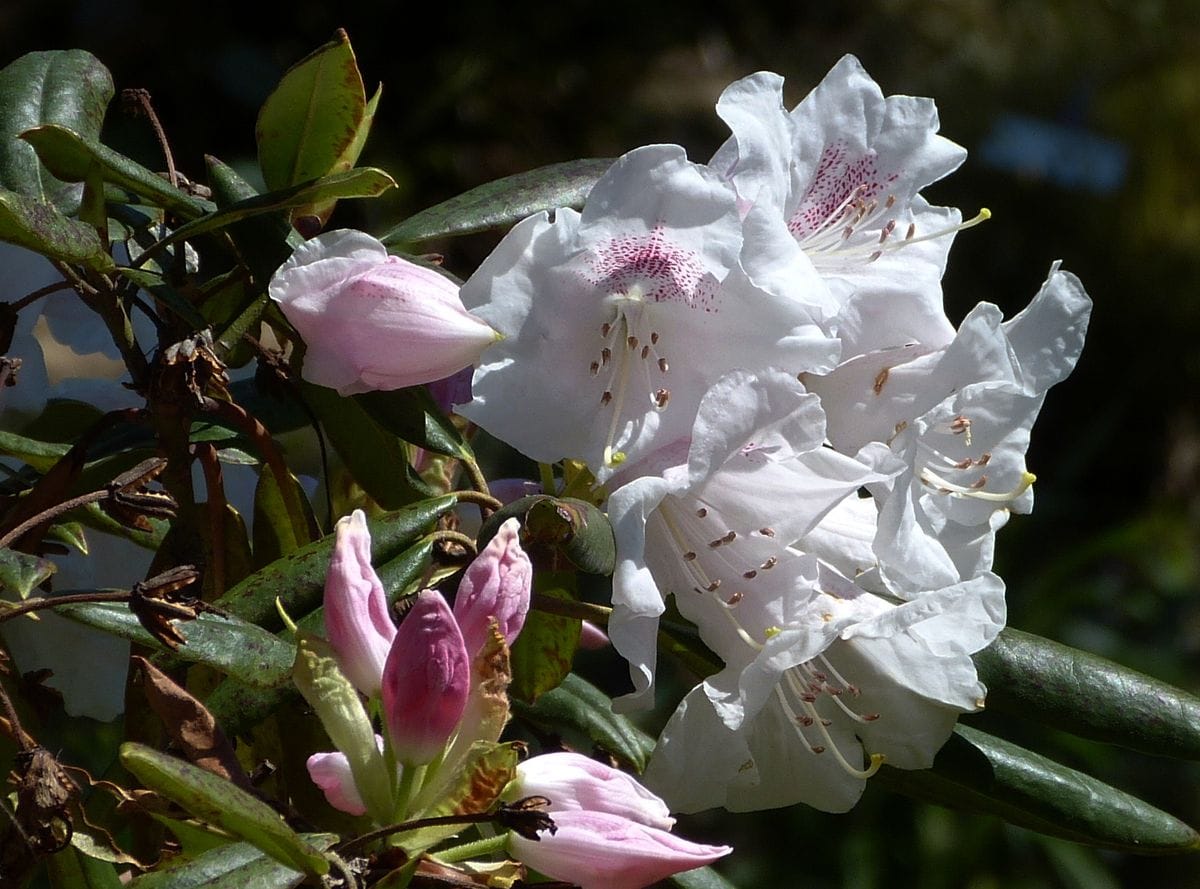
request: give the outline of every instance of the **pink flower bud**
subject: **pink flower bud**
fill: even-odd
[[[385,722],[397,760],[407,766],[429,763],[443,750],[456,731],[463,714],[470,691],[470,661],[458,626],[445,600],[436,591],[424,590],[418,594],[414,604],[400,625],[383,670],[382,703]]]
[[[339,810],[354,815],[366,814],[367,809],[355,784],[347,756],[339,752],[314,753],[306,760],[306,766],[311,779],[321,789],[330,805]]]
[[[384,664],[397,630],[389,615],[386,597],[380,580],[370,563],[370,537],[363,511],[355,510],[353,514],[337,521],[335,542],[325,586],[324,613],[327,638],[337,657],[339,667],[356,688],[370,697],[379,693]]]
[[[488,638],[490,621],[494,619],[507,643],[511,644],[523,625],[529,608],[532,579],[532,563],[519,544],[519,521],[511,517],[501,525],[492,539],[467,568],[459,586],[454,605],[454,614],[461,629],[468,653],[473,657],[481,651]]]
[[[583,889],[640,889],[676,873],[706,865],[730,853],[732,847],[704,845],[690,842],[670,833],[606,812],[573,810],[554,812],[551,816],[556,826],[556,833],[542,832],[535,841],[512,833],[509,841],[511,849],[520,860],[550,877],[579,885]]]
[[[543,796],[550,800],[548,811],[554,813],[570,810],[592,810],[619,816],[655,828],[670,830],[674,823],[666,803],[628,774],[580,754],[569,752],[556,752],[533,757],[517,765],[517,778],[506,791],[506,798],[520,798],[528,796]]]
[[[307,345],[303,373],[305,380],[333,388],[345,395],[380,389],[395,389],[440,380],[476,362],[483,350],[497,339],[494,329],[464,309],[455,283],[437,271],[388,254],[382,242],[355,230],[337,230],[320,235],[300,246],[272,277],[268,291]]]

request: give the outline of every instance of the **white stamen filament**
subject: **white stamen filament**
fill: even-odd
[[[1020,482],[1009,492],[993,492],[980,489],[986,482],[986,476],[981,476],[969,486],[955,484],[934,472],[927,466],[921,469],[919,476],[922,482],[945,494],[970,497],[982,501],[1000,503],[1008,503],[1016,499],[1036,481],[1036,475],[1027,471],[1023,471]]]

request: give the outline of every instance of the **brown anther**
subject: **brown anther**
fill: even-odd
[[[602,337],[607,338],[611,332],[612,328],[611,323],[606,322],[601,325],[601,331]]]
[[[639,341],[636,336],[629,335],[626,340],[628,347],[632,350],[637,348]]]
[[[757,570],[752,569],[743,573],[743,578],[748,579],[753,579],[757,574]]]
[[[645,345],[642,349],[640,355],[643,360],[649,357],[650,350],[650,345]]]
[[[599,362],[593,361],[590,365],[590,372],[592,376],[596,376],[599,372],[600,366]]]
[[[663,373],[667,373],[669,369],[668,361],[664,358],[659,358],[657,363],[659,370]]]
[[[652,331],[650,337],[651,343],[656,345],[658,343],[660,336],[657,332]]]
[[[744,593],[739,591],[732,594],[726,601],[727,606],[734,606],[741,602],[744,597]]]
[[[776,533],[773,528],[769,527],[764,527],[759,529],[759,533],[764,536],[769,538],[773,538]]]
[[[717,579],[708,584],[705,591],[711,592],[715,592],[721,585],[721,580]]]
[[[865,721],[872,722],[877,720],[880,718],[880,714],[876,713],[871,714],[864,714],[861,718]]]
[[[878,243],[883,244],[895,229],[896,225],[895,220],[890,220],[882,229]]]
[[[988,452],[982,455],[976,462],[979,467],[985,466],[989,463],[992,455]]]
[[[820,720],[823,727],[829,727],[832,725],[832,721],[828,719],[823,718]]]
[[[810,748],[813,753],[818,754],[824,753],[826,748],[824,746],[814,745]]]
[[[601,406],[606,406],[612,401],[613,397],[611,391],[605,390],[602,395],[600,400]]]
[[[684,553],[682,557],[684,561],[692,561],[697,558],[697,554],[693,551],[689,551]]]
[[[852,235],[854,231],[854,225],[846,225],[843,230],[842,239],[849,239]]]
[[[798,716],[796,721],[805,727],[811,727],[815,721],[812,717],[804,715],[806,716]]]
[[[890,368],[885,367],[874,377],[873,390],[876,396],[881,394],[882,389],[886,383],[890,374]]]
[[[986,486],[988,479],[987,475],[982,475],[969,486],[972,489],[981,489]]]
[[[905,241],[910,240],[914,237],[916,229],[915,223],[910,223],[905,236]]]
[[[708,546],[711,548],[716,548],[722,545],[732,543],[736,538],[736,532],[731,530],[726,534],[719,538],[709,542]]]
[[[868,262],[873,262],[879,259],[882,255],[882,251],[876,251],[872,253],[868,259]]]
[[[771,556],[760,566],[760,570],[768,570],[772,568],[776,565],[778,561],[777,557]]]
[[[659,388],[654,394],[654,401],[657,408],[661,409],[667,406],[670,396],[670,391],[664,388]]]
[[[696,510],[696,516],[700,518],[705,518],[708,514],[708,509],[701,507]]]
[[[964,470],[971,467],[975,461],[968,457],[953,464],[953,468],[959,470]]]
[[[896,199],[894,195],[889,194],[885,202],[885,209],[891,209],[895,205]],[[888,224],[894,229],[895,224],[894,220]]]
[[[607,365],[611,359],[611,348],[606,347],[601,350],[601,362],[603,365]]]

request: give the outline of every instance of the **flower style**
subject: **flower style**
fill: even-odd
[[[1032,476],[1023,461],[1031,429],[1049,388],[1069,374],[1081,352],[1091,305],[1078,279],[1054,265],[1034,301],[1023,311],[1005,323],[997,306],[981,303],[966,317],[953,341],[935,350],[919,342],[905,348],[877,350],[850,358],[829,375],[804,375],[806,385],[820,396],[827,417],[829,440],[836,449],[870,463],[889,476],[885,481],[867,484],[880,509],[873,547],[884,579],[894,593],[905,595],[952,584],[978,575],[990,567],[995,530],[1007,520],[1009,512],[1028,512],[1032,506]]]
[[[843,341],[870,334],[903,343],[911,328],[950,330],[941,309],[940,280],[953,233],[963,227],[957,210],[930,206],[917,192],[952,171],[965,159],[965,150],[937,134],[938,116],[932,99],[884,95],[855,57],[845,55],[818,85],[790,114],[783,108],[781,76],[762,71],[731,84],[718,100],[717,111],[733,133],[709,163],[734,183],[743,212],[764,211],[772,223],[763,227],[760,236],[782,255],[790,254],[791,275],[817,276],[830,291],[830,314],[845,313],[847,318],[832,321]],[[861,309],[854,304],[864,294],[890,294],[892,298],[873,307],[881,316],[864,325]],[[986,212],[968,225],[987,217]]]
[[[347,395],[378,389],[393,389],[439,381],[478,361],[481,352],[497,338],[494,330],[463,307],[456,284],[437,271],[388,254],[384,244],[364,233],[348,229],[325,233],[301,245],[273,276],[268,291],[307,344],[303,378]]]
[[[779,609],[799,590],[815,592],[819,578],[817,558],[789,549],[787,544],[808,534],[825,514],[864,485],[884,481],[886,476],[851,458],[823,446],[825,427],[819,400],[789,375],[775,370],[756,375],[736,370],[720,380],[703,396],[691,437],[655,457],[669,467],[655,475],[651,460],[628,471],[643,473],[614,491],[609,502],[618,555],[609,632],[614,646],[629,662],[635,692],[622,700],[624,706],[642,706],[652,694],[658,619],[664,608],[664,595],[673,593],[680,612],[698,626],[703,640],[716,652],[739,646],[738,631],[724,616],[730,602],[757,611],[766,627],[786,619]]]
[[[324,612],[327,637],[338,658],[342,671],[360,691],[369,696],[378,695],[384,665],[397,630],[389,615],[386,597],[380,580],[370,562],[370,537],[364,513],[356,509],[352,514],[339,520],[335,528],[336,537],[326,581],[324,597]]]
[[[658,447],[687,435],[703,392],[725,372],[740,367],[755,369],[776,365],[798,371],[829,369],[838,359],[837,345],[816,327],[810,312],[799,299],[762,290],[755,281],[776,271],[773,257],[744,236],[733,190],[714,172],[688,161],[681,147],[663,145],[640,148],[622,157],[595,185],[581,214],[568,209],[538,214],[517,225],[462,288],[463,302],[506,337],[486,353],[473,381],[474,401],[461,410],[464,415],[535,460],[550,462],[565,457],[584,460],[602,481],[624,462],[636,462]]]
[[[665,803],[630,776],[572,752],[539,755],[517,766],[518,777],[506,790],[506,796],[514,798],[532,795],[546,796],[555,827],[533,840],[511,833],[508,843],[518,858],[550,877],[579,885],[583,889],[640,889],[673,874],[706,865],[731,852],[731,847],[696,844],[669,833],[673,823]]]

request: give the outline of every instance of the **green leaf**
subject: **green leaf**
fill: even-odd
[[[574,498],[535,494],[513,501],[491,515],[481,528],[478,541],[481,548],[485,546],[503,522],[511,517],[517,517],[522,524],[521,543],[538,567],[547,566],[558,569],[572,566],[588,573],[609,576],[615,568],[615,539],[607,515],[593,504]]]
[[[462,459],[473,459],[472,450],[450,420],[440,410],[424,385],[396,390],[362,393],[353,397],[380,426],[405,441],[434,452]]]
[[[707,866],[676,874],[667,878],[667,882],[681,889],[738,889],[734,884],[711,867]]]
[[[237,247],[241,257],[257,282],[265,282],[303,240],[290,223],[286,212],[281,209],[273,213],[267,213],[230,225],[228,233]],[[205,156],[208,178],[214,200],[219,208],[224,209],[243,201],[260,196],[259,192],[231,167],[214,157]]]
[[[198,819],[216,825],[247,841],[279,862],[313,877],[328,874],[329,864],[321,850],[307,841],[289,827],[280,815],[265,803],[229,782],[203,769],[140,744],[128,742],[121,746],[120,762],[148,788],[177,803]]]
[[[465,235],[490,229],[507,227],[537,212],[564,207],[580,208],[595,183],[613,163],[613,159],[582,159],[547,166],[506,177],[477,187],[449,200],[413,215],[384,234],[380,240],[390,246],[425,241],[439,237]]]
[[[71,444],[40,441],[6,431],[0,429],[0,454],[19,459],[41,473],[45,473],[56,463],[69,452]]]
[[[987,708],[1038,721],[1080,736],[1156,755],[1193,760],[1200,759],[1200,697],[1108,660],[1026,632],[1005,628],[991,646],[974,656],[979,674],[988,687]]]
[[[543,730],[561,732],[565,729],[576,732],[619,758],[641,772],[655,746],[655,740],[632,723],[627,717],[613,712],[611,698],[575,673],[567,675],[558,687],[542,695],[533,706],[513,700],[513,709],[523,720]]]
[[[259,113],[256,129],[259,164],[268,188],[278,189],[352,168],[363,148],[381,95],[379,90],[368,103],[362,78],[346,31],[339,30],[334,40],[318,49],[287,71],[279,84],[267,99]],[[297,211],[301,215],[317,215],[324,222],[332,211],[336,195],[314,199]]]
[[[260,567],[286,555],[311,542],[314,520],[306,495],[294,475],[288,472],[288,483],[292,489],[290,498],[282,495],[274,472],[264,465],[260,473],[254,496],[254,564]],[[297,506],[302,510],[299,515],[295,511]]]
[[[512,681],[509,692],[517,698],[533,704],[543,694],[557,687],[570,672],[578,644],[581,626],[581,620],[530,609],[524,625],[511,650]],[[533,592],[554,599],[574,601],[578,575],[574,572],[542,571],[534,575]]]
[[[281,864],[249,843],[238,842],[227,844],[204,853],[179,866],[152,872],[136,878],[129,883],[129,889],[293,889],[305,881],[305,874]],[[299,835],[315,848],[324,851],[332,847],[340,839],[334,834],[306,834]]]
[[[112,863],[87,856],[70,846],[47,858],[47,866],[52,886],[56,889],[123,889],[123,885]]]
[[[245,621],[277,630],[281,625],[275,603],[277,597],[290,615],[305,615],[320,606],[335,535],[330,534],[320,540],[302,547],[251,575],[214,602],[218,608]],[[371,561],[379,571],[430,530],[437,519],[456,505],[456,499],[448,496],[415,503],[407,508],[369,518],[368,525],[372,540]]]
[[[320,420],[331,442],[355,479],[370,496],[385,508],[395,509],[429,496],[429,491],[412,469],[404,443],[374,420],[356,399],[340,396],[331,389],[303,382],[302,391],[313,412]]]
[[[41,164],[31,146],[17,140],[20,133],[43,124],[60,124],[93,139],[98,139],[107,106],[113,96],[114,88],[110,73],[94,56],[83,50],[30,52],[0,70],[0,187],[40,201],[53,203],[62,213],[73,214],[79,207],[80,189],[54,178]]]
[[[53,259],[75,264],[83,264],[101,272],[111,270],[115,265],[95,229],[63,214],[50,204],[0,188],[0,240],[22,246]]]
[[[271,688],[288,683],[294,654],[294,646],[256,625],[232,616],[205,613],[192,620],[175,624],[188,641],[172,653],[185,661],[205,664],[251,685],[264,688]],[[55,611],[65,617],[159,651],[169,651],[143,628],[136,617],[124,603],[76,603],[56,607]]]
[[[0,548],[0,593],[15,593],[17,598],[23,600],[28,598],[33,589],[50,577],[57,570],[54,563],[40,557],[6,548]]]
[[[148,169],[102,144],[97,139],[56,124],[47,124],[22,132],[19,136],[33,147],[42,163],[56,176],[66,181],[81,182],[86,180],[93,165],[100,167],[104,180],[126,189],[186,219],[197,218],[212,210],[211,204],[188,195]]]
[[[933,769],[913,772],[885,767],[871,780],[918,799],[981,814],[996,815],[1013,824],[1055,837],[1089,845],[1143,855],[1158,855],[1200,850],[1200,835],[1183,822],[1137,798],[1093,778],[1009,742],[960,724],[934,760]]]

